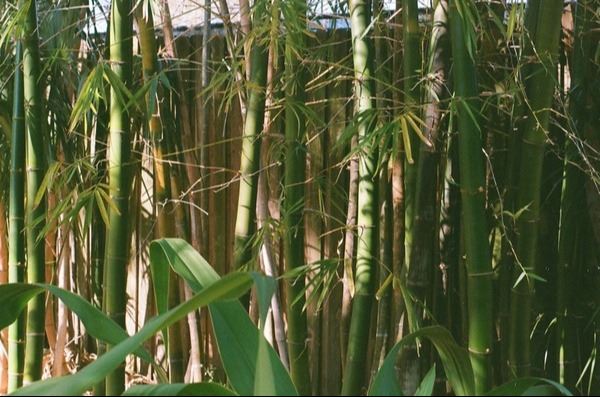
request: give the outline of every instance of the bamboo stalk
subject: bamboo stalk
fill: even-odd
[[[468,343],[475,380],[477,394],[485,393],[491,387],[491,354],[493,343],[493,316],[492,279],[493,274],[488,239],[489,232],[486,219],[484,190],[485,182],[485,167],[482,155],[482,132],[480,128],[480,105],[478,99],[479,91],[475,66],[474,53],[468,53],[469,43],[474,34],[474,28],[466,19],[467,7],[473,5],[463,2],[461,12],[459,12],[456,0],[450,3],[450,24],[454,65],[455,103],[459,133],[458,140],[463,233],[466,257],[469,323],[468,336]]]
[[[160,107],[158,99],[160,93],[158,89],[157,92],[150,92],[146,98],[148,113],[148,130],[153,143],[153,161],[155,190],[154,195],[158,221],[157,237],[175,237],[174,213],[170,182],[171,178],[170,166],[165,157],[168,151],[160,114]],[[158,48],[154,31],[154,20],[150,4],[148,4],[145,13],[141,5],[136,10],[136,18],[139,29],[144,79],[147,84],[154,78],[158,78]],[[168,328],[168,348],[170,381],[174,383],[183,382],[185,373],[182,346],[180,342],[181,332],[181,323],[177,322]],[[170,268],[169,273],[169,304],[172,308],[179,303],[179,278]]]
[[[4,202],[0,201],[0,285],[8,283],[8,253],[7,228],[8,224],[7,213]],[[8,329],[3,329],[0,338],[0,348],[2,349],[0,352],[0,394],[6,394],[8,387]]]
[[[71,254],[71,238],[72,230],[70,230],[69,224],[65,222],[60,226],[58,234],[57,244],[60,244],[57,267],[57,285],[62,289],[70,290],[70,276]],[[53,376],[61,376],[66,373],[65,358],[65,348],[68,338],[68,323],[69,313],[65,303],[59,302],[57,306],[57,317],[58,321],[57,338],[54,346]]]
[[[336,143],[340,141],[346,125],[347,117],[347,98],[350,86],[347,79],[337,79],[327,83],[325,96],[327,103],[325,120],[329,120],[328,130],[323,133],[324,141],[323,149],[324,157],[324,205],[325,209],[324,230],[324,258],[337,264],[336,276],[341,280],[345,279],[344,271],[343,252],[346,230],[347,192],[348,184],[347,171],[341,170],[339,165],[344,163],[344,155],[347,148],[337,148]],[[328,294],[323,303],[322,338],[323,342],[321,351],[322,377],[320,393],[326,395],[331,395],[339,393],[342,380],[342,351],[346,346],[341,345],[340,332],[341,309],[343,302],[344,281],[329,288]],[[334,29],[327,37],[327,58],[329,62],[338,64],[341,73],[346,72],[350,42],[348,36],[344,30]]]
[[[391,345],[401,339],[404,334],[404,305],[400,285],[405,262],[405,193],[405,163],[402,154],[403,149],[401,140],[396,140],[392,149],[392,200],[393,226],[393,250],[392,255],[393,259],[392,272],[393,297],[391,331],[394,335],[390,340]],[[400,12],[403,0],[396,0],[395,4],[394,33],[395,42],[401,42],[403,34],[402,23],[403,16]],[[400,52],[395,51],[393,62],[393,76],[401,76],[404,59]],[[393,95],[393,103],[394,109],[399,109],[404,100],[401,90],[394,90]],[[402,85],[402,79],[396,79],[393,85]],[[399,112],[395,110],[394,117]]]
[[[90,254],[91,302],[96,308],[101,310],[103,307],[104,267],[106,243],[107,226],[104,222],[99,204],[94,203],[89,241],[90,249]],[[99,107],[95,125],[94,142],[93,163],[97,171],[95,175],[95,183],[105,182],[106,171],[108,116],[108,101],[101,101]],[[105,395],[105,382],[101,382],[94,386],[94,395]],[[95,352],[98,356],[104,353],[106,347],[104,343],[100,341],[96,341],[96,350]]]
[[[407,111],[416,114],[420,113],[418,107],[420,103],[419,77],[421,72],[421,60],[419,23],[418,19],[419,15],[418,0],[402,0],[403,36],[404,49],[403,58],[403,85],[404,103]],[[405,160],[404,170],[405,224],[404,228],[406,264],[410,269],[413,238],[414,208],[416,204],[417,165],[419,150],[413,150],[412,153],[415,164]],[[410,134],[411,148],[417,148],[419,142],[416,134]]]
[[[252,62],[252,51],[250,43],[248,39],[252,28],[252,22],[250,2],[249,0],[239,0],[240,26],[242,35],[244,39],[244,51],[245,57],[246,75],[246,79],[251,82],[252,78],[252,68],[255,66]]]
[[[353,156],[350,160],[349,171],[348,203],[346,219],[346,230],[344,242],[344,252],[343,263],[344,269],[342,281],[343,285],[343,291],[340,323],[340,333],[341,359],[344,364],[347,361],[349,336],[352,308],[352,298],[354,294],[354,279],[353,281],[356,244],[356,230],[359,182],[359,162],[357,157]],[[355,149],[357,145],[357,139],[353,136],[351,144],[351,150]]]
[[[192,129],[192,109],[189,103],[188,90],[181,65],[175,68],[175,74],[174,78],[176,90],[176,96],[178,96],[177,108],[181,119],[179,123],[181,130],[181,141],[183,158],[185,159],[184,164],[187,175],[187,181],[192,187],[200,178],[199,172],[197,167],[199,154],[195,144],[196,138]],[[164,42],[167,56],[173,60],[179,60],[179,53],[175,39],[171,15],[168,0],[160,0],[161,7],[162,29],[164,36]],[[201,240],[200,233],[201,222],[197,209],[197,200],[194,189],[190,191],[189,199],[192,204],[189,211],[189,216],[190,220],[189,225],[191,236],[196,249],[201,249],[198,245]]]
[[[264,119],[265,107],[265,94],[268,54],[268,46],[266,46],[262,37],[256,37],[250,55],[252,64],[250,78],[248,82],[248,97],[247,108],[242,139],[242,147],[240,171],[240,182],[235,229],[234,258],[234,268],[238,269],[249,264],[252,260],[252,250],[251,240],[256,228],[255,220],[258,179],[260,164],[260,145]],[[269,23],[270,15],[265,0],[259,0],[255,6],[254,13],[255,24],[264,27]]]
[[[262,267],[266,275],[270,277],[278,278],[278,267],[275,261],[273,250],[270,227],[268,222],[270,217],[268,205],[268,189],[266,181],[267,175],[262,172],[259,181],[259,186],[257,202],[257,219],[260,228],[265,228],[263,235],[263,241],[261,245],[261,259]],[[281,302],[281,295],[278,288],[271,298],[271,311],[273,319],[274,339],[270,343],[277,348],[280,357],[284,365],[289,371],[289,355],[283,318],[283,312]],[[265,326],[265,332],[268,332]]]
[[[382,160],[378,177],[379,189],[381,193],[378,207],[380,215],[379,244],[380,249],[379,256],[380,265],[378,269],[378,290],[384,289],[383,293],[378,297],[377,307],[376,324],[373,331],[374,343],[371,370],[371,378],[376,374],[387,354],[390,336],[390,328],[392,308],[392,284],[388,284],[391,276],[391,271],[393,264],[393,225],[392,202],[392,185],[390,165],[392,140],[386,141],[381,144]],[[381,124],[390,122],[390,114],[387,110],[391,97],[391,91],[387,89],[392,83],[392,69],[389,55],[387,31],[383,16],[384,8],[384,2],[379,0],[373,4],[377,20],[375,30],[375,54],[377,66],[375,72],[377,76],[376,85],[377,99],[376,104],[378,108],[383,110],[384,114],[380,120]]]
[[[435,10],[429,52],[429,62],[428,71],[429,81],[424,114],[425,128],[424,135],[428,142],[418,141],[419,153],[416,168],[416,176],[414,188],[414,202],[412,206],[413,217],[411,234],[413,238],[411,245],[407,284],[418,301],[423,304],[427,303],[433,271],[436,259],[434,255],[438,232],[436,225],[439,218],[437,196],[439,181],[438,175],[440,154],[439,150],[441,135],[441,121],[443,109],[440,103],[447,95],[445,87],[449,52],[449,40],[447,31],[448,17],[448,1],[439,1]]]
[[[132,186],[130,121],[129,110],[119,97],[115,87],[111,85],[110,96],[110,150],[108,170],[109,176],[109,193],[112,204],[109,208],[109,224],[107,236],[104,270],[104,310],[120,327],[125,327],[125,320],[127,300],[126,291],[127,268],[131,239],[129,220],[129,203]],[[132,58],[133,52],[132,43],[133,29],[132,2],[128,0],[112,0],[110,27],[110,57],[112,70],[125,86],[130,86],[132,79]],[[106,394],[111,395],[121,395],[125,386],[125,369],[123,364],[106,378]]]
[[[517,220],[517,231],[518,235],[516,248],[517,258],[520,265],[515,268],[514,279],[520,282],[512,289],[511,304],[510,349],[509,361],[511,369],[516,376],[527,376],[531,370],[530,351],[531,309],[533,281],[531,274],[535,273],[538,242],[542,173],[546,136],[554,90],[555,72],[555,65],[561,27],[562,3],[546,2],[538,0],[530,0],[527,5],[526,13],[527,33],[531,39],[525,42],[525,55],[530,61],[526,70],[525,79],[526,101],[528,105],[527,117],[522,127],[520,168],[529,171],[520,173],[516,203],[516,210],[525,209]]]
[[[305,112],[304,114],[306,73],[299,57],[306,47],[305,32],[306,1],[297,1],[292,3],[292,12],[299,19],[295,21],[285,20],[287,31],[285,57],[285,78],[287,82],[285,97],[285,136],[286,146],[285,163],[283,213],[286,232],[284,236],[284,248],[286,271],[291,271],[305,266],[304,243],[304,212],[306,148],[304,141],[306,129]],[[306,395],[311,394],[311,388],[307,339],[307,317],[304,308],[306,302],[305,295],[305,280],[303,274],[286,282],[286,310],[288,326],[287,336],[290,360],[290,370],[292,378],[300,393]]]
[[[39,51],[39,45],[36,4],[35,0],[28,0],[21,3],[21,7],[28,7],[23,42],[23,71],[25,114],[25,121],[27,128],[27,141],[26,154],[27,176],[26,189],[27,193],[26,214],[27,260],[27,278],[29,283],[43,283],[45,276],[45,240],[42,232],[45,226],[46,208],[46,197],[44,193],[38,205],[36,198],[40,189],[46,170],[44,121],[43,117],[41,63]],[[41,294],[29,302],[28,306],[24,372],[23,383],[27,384],[39,380],[42,375],[43,350],[45,338],[44,328],[45,318],[44,314],[45,294]]]
[[[593,6],[599,2],[592,0],[582,0],[577,3],[575,13],[574,49],[571,71],[570,110],[574,120],[574,133],[572,137],[567,137],[565,144],[564,175],[562,187],[562,198],[561,202],[556,293],[556,314],[557,322],[555,362],[559,382],[573,388],[575,387],[578,379],[578,361],[577,330],[574,326],[577,312],[575,293],[578,278],[582,276],[576,271],[582,268],[582,259],[578,253],[578,241],[585,232],[585,225],[580,222],[580,217],[585,216],[586,203],[585,192],[586,176],[582,168],[583,164],[580,146],[586,128],[590,125],[587,102],[590,91],[587,84],[593,77],[590,72],[593,56],[594,42],[588,32],[593,25]]]
[[[24,282],[25,256],[25,203],[24,188],[25,178],[24,174],[25,166],[25,141],[26,137],[24,113],[23,86],[22,45],[19,40],[16,46],[12,128],[9,212],[9,282],[14,283]],[[9,341],[8,345],[9,355],[9,377],[8,392],[11,393],[21,386],[23,381],[24,352],[25,340],[25,312],[9,328]]]
[[[358,213],[357,222],[358,232],[355,280],[355,292],[353,304],[348,345],[348,354],[346,362],[342,387],[342,395],[358,395],[365,385],[365,367],[367,360],[368,339],[375,281],[375,268],[378,255],[378,212],[377,205],[378,189],[376,171],[378,160],[378,142],[371,142],[376,120],[376,115],[373,102],[374,90],[374,77],[373,68],[374,54],[371,41],[367,35],[367,30],[371,20],[370,11],[366,0],[349,0],[350,18],[353,46],[353,56],[355,77],[356,115],[358,130],[358,143],[361,148],[359,154]]]

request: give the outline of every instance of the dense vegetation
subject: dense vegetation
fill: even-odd
[[[562,394],[592,395],[600,393],[600,249],[600,0],[508,2],[504,0],[434,0],[425,8],[416,0],[364,0],[328,1],[332,16],[318,15],[324,4],[303,0],[203,1],[195,15],[223,22],[183,31],[174,23],[167,0],[113,0],[102,30],[103,7],[94,0],[6,0],[0,4],[0,381],[0,393],[78,395],[301,395]]]

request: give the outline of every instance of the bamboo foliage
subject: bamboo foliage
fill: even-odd
[[[240,394],[449,395],[598,394],[598,379],[600,214],[598,112],[600,8],[598,0],[583,0],[566,4],[537,0],[518,2],[457,0],[415,1],[206,0],[194,7],[190,2],[112,0],[110,14],[102,2],[0,2],[0,214],[0,262],[8,256],[10,285],[0,285],[0,325],[8,327],[8,364],[0,363],[14,394],[124,394]],[[39,311],[22,314],[28,304],[46,310],[46,326]],[[0,348],[6,346],[6,330],[1,330]],[[106,12],[108,33],[103,32],[102,12]],[[24,371],[33,383],[23,388]],[[42,371],[52,379],[36,381]]]

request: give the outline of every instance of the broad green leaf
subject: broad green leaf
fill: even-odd
[[[402,396],[402,388],[396,376],[396,368],[395,370],[397,356],[400,350],[404,345],[401,340],[391,349],[379,370],[375,376],[369,389],[368,396]]]
[[[456,395],[474,395],[475,388],[474,383],[474,377],[468,351],[457,345],[449,331],[442,327],[438,326],[431,326],[419,330],[405,337],[394,346],[386,357],[380,369],[373,380],[369,392],[370,396],[379,395],[399,395],[400,388],[400,384],[396,376],[395,364],[397,359],[397,356],[402,347],[414,342],[418,338],[423,339],[427,339],[433,344],[439,355],[448,380],[453,390]]]
[[[241,395],[251,395],[264,392],[268,389],[270,393],[278,395],[298,395],[296,390],[287,371],[274,350],[268,343],[261,347],[262,340],[266,341],[262,334],[252,322],[242,305],[237,302],[218,302],[208,305],[221,358],[230,383],[233,389]],[[151,260],[170,264],[177,273],[185,279],[195,293],[201,291],[219,280],[219,276],[199,253],[183,240],[179,239],[162,239],[152,243],[150,249]],[[259,295],[262,295],[261,289],[262,281],[258,286]],[[260,299],[265,300],[268,293]],[[262,383],[257,385],[257,381]]]
[[[262,336],[262,332],[259,332],[258,343],[259,352],[257,356],[257,362],[255,376],[259,381],[254,383],[254,395],[274,395],[278,392],[277,384],[277,380],[274,376],[275,372],[271,358],[269,354],[270,345],[266,339]],[[259,308],[259,325],[261,329],[264,329],[270,305],[271,299],[276,289],[276,281],[272,278],[263,276],[259,274],[255,273],[253,277],[257,292]]]
[[[234,392],[221,385],[214,383],[199,383],[195,384],[171,384],[149,385],[137,385],[132,387],[121,395],[126,396],[237,396]]]
[[[168,310],[169,292],[169,264],[162,261],[151,261],[150,264],[152,283],[157,311],[159,315],[164,313]],[[165,342],[165,346],[168,346],[168,333],[164,331],[163,336]]]
[[[125,330],[123,329],[111,319],[84,299],[79,296],[55,286],[42,284],[14,284],[0,285],[0,330],[13,323],[24,309],[32,298],[41,293],[48,291],[61,300],[72,312],[76,314],[85,326],[88,333],[96,339],[115,345],[129,337]],[[159,367],[154,364],[153,356],[144,349],[139,349],[134,353],[144,360],[154,365],[158,371]],[[164,375],[164,371],[159,371],[159,374]]]
[[[500,396],[513,395],[517,396],[532,395],[549,396],[554,395],[558,392],[560,395],[569,396],[573,395],[566,387],[556,382],[546,379],[534,377],[524,377],[522,378],[515,379],[495,388],[486,395],[491,396]]]
[[[44,291],[44,289],[38,286],[30,284],[6,284],[4,285],[0,285],[0,329],[4,329],[15,321],[27,304],[31,299]]]
[[[436,368],[435,364],[428,372],[425,376],[415,393],[415,396],[432,396],[436,378]]]
[[[161,330],[184,318],[190,312],[218,300],[227,299],[236,299],[251,286],[251,279],[249,275],[242,273],[236,273],[226,276],[190,299],[165,313],[153,318],[136,334],[122,341],[92,363],[73,375],[55,378],[37,382],[16,391],[13,395],[80,395],[101,381],[124,361],[128,355],[135,351],[148,339]]]

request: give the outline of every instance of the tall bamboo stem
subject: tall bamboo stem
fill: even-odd
[[[577,330],[575,326],[575,293],[578,276],[576,271],[581,268],[581,257],[578,253],[579,239],[585,231],[585,225],[580,222],[580,217],[585,216],[586,203],[585,196],[586,175],[581,167],[583,164],[580,151],[581,140],[584,135],[584,130],[590,125],[586,100],[591,91],[587,84],[590,80],[590,66],[592,62],[594,43],[589,33],[592,23],[594,9],[593,5],[599,2],[592,0],[581,0],[576,4],[573,59],[571,70],[570,111],[574,120],[574,134],[565,141],[564,175],[561,201],[556,294],[556,316],[557,322],[555,362],[558,375],[558,381],[570,387],[575,387],[578,378],[577,367],[578,348],[577,343]]]
[[[376,121],[375,110],[373,103],[374,90],[373,65],[375,54],[367,31],[371,18],[368,0],[349,0],[355,79],[356,113],[355,117],[358,124],[358,142],[361,149],[359,156],[359,180],[357,230],[357,253],[355,277],[355,290],[350,327],[347,356],[342,387],[342,395],[359,395],[365,385],[365,368],[367,361],[368,340],[376,272],[375,268],[378,255],[378,182],[377,178],[378,142],[373,142],[373,133]]]
[[[25,155],[25,137],[26,139],[24,112],[23,89],[22,44],[17,42],[15,61],[15,66],[11,152],[9,211],[9,283],[15,283],[24,282],[25,256],[25,225],[24,221],[25,211],[24,183]],[[22,385],[23,380],[25,323],[25,314],[23,313],[14,324],[9,327],[9,342],[8,346],[9,354],[9,376],[8,393],[12,392]]]
[[[552,2],[537,0],[531,0],[527,3],[526,22],[528,26],[528,36],[525,40],[525,55],[530,62],[527,66],[525,78],[527,117],[522,127],[520,169],[528,171],[520,173],[517,193],[516,210],[525,209],[517,220],[517,231],[518,235],[516,250],[519,266],[515,267],[515,280],[519,281],[512,290],[511,305],[510,347],[509,358],[511,369],[516,376],[527,376],[531,369],[530,354],[531,306],[533,290],[533,280],[530,275],[535,272],[538,243],[542,174],[546,137],[553,97],[556,74],[556,61],[561,25],[560,21],[563,7],[562,2]]]
[[[286,144],[283,212],[286,231],[284,238],[284,247],[286,270],[291,271],[305,266],[304,243],[304,213],[306,146],[304,142],[306,130],[306,123],[304,110],[306,74],[299,55],[305,50],[305,18],[307,10],[306,1],[292,1],[293,12],[297,17],[298,21],[286,21],[287,28],[285,58],[285,78],[287,82],[285,97],[285,136]],[[291,376],[300,393],[306,395],[311,393],[307,337],[307,317],[304,308],[306,302],[305,295],[305,281],[303,274],[286,282],[287,292],[287,303],[286,307],[288,326],[288,339]]]
[[[242,139],[242,147],[240,173],[240,185],[235,230],[234,257],[234,265],[237,269],[250,263],[252,259],[252,251],[251,240],[256,228],[255,222],[256,206],[260,160],[260,149],[261,135],[263,128],[265,108],[265,90],[267,74],[268,52],[268,47],[265,43],[263,37],[256,37],[252,47],[251,54],[251,73],[248,86],[248,95],[247,108]],[[269,14],[266,0],[259,0],[255,6],[254,13],[255,25],[265,27],[269,22]]]
[[[132,180],[131,163],[131,146],[129,110],[120,98],[123,94],[117,92],[117,87],[111,86],[110,95],[110,149],[108,170],[109,174],[109,193],[112,204],[109,208],[109,222],[104,270],[104,310],[120,327],[125,327],[127,298],[126,293],[127,267],[129,260],[129,255],[131,239],[129,223],[129,205]],[[111,8],[110,29],[110,58],[112,70],[125,86],[129,87],[132,81],[133,25],[132,4],[131,0],[113,0]],[[125,375],[124,364],[106,378],[106,394],[111,395],[119,395],[123,392],[125,384]]]
[[[40,59],[36,4],[35,0],[29,0],[21,3],[24,8],[28,6],[23,43],[23,71],[25,114],[25,120],[27,128],[27,140],[26,155],[27,177],[26,187],[27,193],[26,217],[27,255],[27,277],[29,283],[43,283],[45,278],[45,240],[42,232],[45,226],[46,206],[46,197],[44,193],[38,205],[36,198],[41,187],[46,170],[45,145],[42,94],[41,63]],[[28,304],[24,374],[23,383],[27,384],[39,380],[42,375],[42,368],[43,350],[45,338],[44,328],[45,318],[44,314],[45,294],[40,294]]]
[[[492,267],[488,239],[489,231],[486,218],[484,190],[485,182],[485,167],[482,154],[483,144],[480,117],[479,91],[476,73],[474,54],[468,52],[469,41],[474,35],[474,28],[466,20],[466,10],[459,11],[455,0],[450,3],[450,23],[454,64],[455,103],[458,120],[458,129],[459,159],[463,233],[466,257],[469,324],[468,333],[468,342],[472,365],[475,377],[476,393],[483,394],[491,387],[491,354],[493,343],[493,328]]]
[[[160,115],[160,104],[158,100],[159,92],[149,92],[146,99],[148,112],[148,130],[153,143],[153,160],[155,191],[154,197],[158,220],[157,237],[175,237],[174,213],[171,190],[171,175],[169,163],[166,161],[165,154],[167,147]],[[144,13],[140,5],[136,10],[136,18],[139,29],[144,81],[148,84],[152,78],[157,78],[158,70],[158,47],[154,31],[154,20],[150,3]],[[183,382],[185,373],[183,362],[183,355],[182,346],[179,342],[181,335],[181,327],[179,321],[168,328],[168,341],[169,369],[170,381],[174,383]],[[178,277],[173,271],[169,269],[169,295],[174,304],[178,304],[179,298]]]
[[[420,102],[419,77],[421,68],[421,60],[419,24],[418,18],[419,16],[418,0],[402,0],[403,34],[404,49],[403,60],[403,87],[404,101],[407,111],[418,114],[419,111],[418,106]],[[405,254],[406,258],[405,262],[410,268],[410,264],[413,238],[414,209],[416,201],[416,187],[418,169],[416,163],[410,163],[405,160],[404,177],[405,219],[404,237],[405,235]],[[418,148],[418,139],[415,133],[410,135],[411,148]],[[415,162],[418,160],[419,150],[412,150],[412,154]]]
[[[8,223],[6,207],[2,199],[0,201],[0,285],[8,283],[8,250],[7,231]],[[0,353],[0,393],[5,394],[7,393],[8,383],[8,333],[8,329],[2,329],[0,337],[2,350]]]

